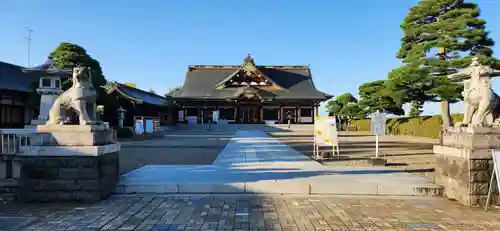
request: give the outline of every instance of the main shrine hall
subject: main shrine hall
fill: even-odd
[[[208,65],[193,65],[189,66],[185,80],[181,89],[173,94],[172,98],[178,109],[178,122],[183,123],[262,123],[314,123],[314,116],[318,114],[318,108],[320,103],[333,97],[316,89],[312,79],[311,71],[308,66],[275,66],[257,65],[252,57],[248,55],[241,65],[234,66]]]

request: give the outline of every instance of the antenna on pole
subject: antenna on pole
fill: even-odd
[[[28,31],[28,37],[26,37],[26,38],[28,42],[28,67],[32,66],[31,65],[31,43],[32,39],[31,36],[34,31],[31,29],[27,27],[26,26],[26,30]]]

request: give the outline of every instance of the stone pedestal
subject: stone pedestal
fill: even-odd
[[[115,188],[119,178],[119,157],[120,145],[114,142],[112,130],[100,125],[42,125],[37,127],[38,136],[31,141],[31,146],[23,146],[18,160],[21,164],[19,183],[19,190],[18,199],[22,201],[39,202],[74,201],[94,202],[107,198]]]
[[[491,174],[493,170],[492,149],[500,149],[500,128],[463,128],[457,127],[446,130],[443,134],[442,141],[442,145],[434,145],[434,152],[437,160],[436,173],[436,183],[445,187],[445,196],[450,199],[456,200],[464,205],[473,206],[484,206],[486,200]],[[498,190],[494,187],[494,194],[492,202],[495,204],[499,204]]]

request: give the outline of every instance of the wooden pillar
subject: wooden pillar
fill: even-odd
[[[315,118],[317,115],[314,110],[315,107],[313,106],[311,109],[312,117],[312,121],[314,125]]]
[[[285,122],[284,115],[284,110],[283,105],[280,105],[280,119],[281,123],[284,123]]]
[[[297,124],[300,124],[301,122],[300,117],[301,119],[301,107],[299,106],[297,106]]]
[[[262,123],[264,121],[263,116],[263,109],[264,109],[262,105],[260,108],[260,122]]]
[[[315,113],[318,117],[319,115],[319,105],[316,105],[315,108]]]
[[[201,121],[201,109],[198,105],[197,110],[197,123],[199,124],[203,123]]]
[[[236,116],[235,119],[235,123],[240,123],[240,105],[238,104],[235,108],[235,112]]]

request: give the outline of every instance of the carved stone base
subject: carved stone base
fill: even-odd
[[[111,143],[114,143],[114,135],[113,131],[104,125],[39,125],[37,128],[38,136],[32,140],[32,145],[47,146],[92,146],[103,145]]]
[[[458,127],[449,129],[443,133],[443,145],[434,145],[434,152],[437,160],[436,173],[436,183],[445,187],[445,196],[450,199],[456,200],[462,204],[469,206],[484,206],[488,192],[489,183],[493,167],[493,162],[491,153],[492,149],[500,149],[500,129],[496,128],[463,128]],[[499,205],[500,203],[496,187],[492,187],[495,189],[492,199],[492,203]]]
[[[471,149],[493,149],[500,148],[500,128],[482,127],[475,128],[465,127],[453,127],[444,131],[442,139],[443,143],[441,144],[445,146],[459,147]]]

